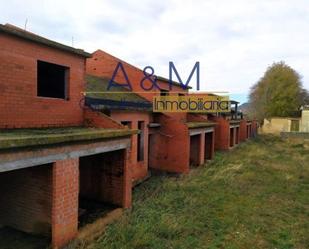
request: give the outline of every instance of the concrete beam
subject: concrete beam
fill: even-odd
[[[101,142],[94,142],[90,144],[86,144],[58,146],[53,148],[42,148],[34,150],[16,153],[16,158],[14,161],[14,153],[10,153],[10,155],[5,158],[4,155],[0,155],[0,172],[12,171],[13,170],[37,166],[44,164],[52,163],[59,160],[63,160],[71,158],[75,158],[118,150],[125,149],[130,147],[130,138],[125,138],[123,139],[112,140]]]
[[[196,129],[190,129],[189,131],[189,135],[191,136],[198,135],[204,133],[209,133],[214,132],[214,128],[212,127],[206,127],[208,128]]]

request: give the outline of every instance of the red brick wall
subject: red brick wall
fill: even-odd
[[[98,50],[92,54],[92,58],[87,59],[86,67],[86,71],[88,74],[95,75],[100,77],[104,77],[111,78],[116,67],[119,62],[121,62],[127,74],[134,92],[138,92],[140,95],[149,100],[152,101],[153,96],[160,93],[159,89],[154,88],[153,90],[149,91],[145,91],[144,88],[147,88],[151,87],[151,83],[149,81],[145,81],[143,89],[141,85],[141,81],[145,76],[142,70],[107,53],[101,50]],[[118,83],[127,83],[123,74],[120,69],[115,79]],[[169,83],[161,81],[156,81],[159,87],[165,89],[169,90]],[[182,92],[184,93],[188,91],[181,88],[173,85],[171,92]],[[166,64],[168,70],[168,61]]]
[[[0,128],[40,127],[55,126],[68,126],[81,125],[83,121],[83,111],[79,105],[81,97],[81,93],[84,89],[85,59],[75,55],[52,48],[30,42],[4,34],[0,34],[0,118]],[[37,97],[37,60],[41,60],[70,67],[69,84],[69,100],[57,99],[53,98]]]
[[[80,173],[81,177],[80,186],[80,195],[81,197],[114,204],[123,207],[124,205],[124,166],[125,150],[121,150],[117,151],[109,152],[80,158]]]
[[[53,164],[53,179],[52,214],[52,244],[53,248],[59,248],[65,245],[76,236],[78,229],[78,203],[79,181],[79,158],[74,158],[76,159],[72,159],[57,161]]]
[[[251,128],[251,123],[247,123],[247,138],[250,138],[251,136],[252,129]]]
[[[129,162],[130,158],[130,152],[127,148],[127,150],[125,150],[124,173],[123,178],[123,207],[126,208],[130,208],[132,205],[132,174],[130,164]]]
[[[156,122],[159,122],[161,125],[160,129],[153,136],[149,153],[151,154],[150,161],[150,167],[159,170],[164,170],[169,172],[182,173],[188,173],[190,168],[189,169],[190,146],[190,141],[189,134],[187,126],[178,119],[174,119],[173,117],[163,114],[157,118]]]
[[[217,123],[215,127],[215,149],[220,150],[227,150],[229,149],[230,137],[230,126],[229,121],[221,117],[213,117],[210,119],[214,121]]]
[[[242,141],[246,140],[247,136],[247,120],[243,119],[240,122],[239,131],[239,135],[240,141]]]
[[[187,113],[187,121],[190,122],[204,122],[208,120],[207,116],[198,114]]]
[[[215,143],[215,131],[208,133],[205,134],[205,154],[204,152],[205,159],[209,160],[213,159],[214,155]]]
[[[125,127],[111,118],[99,111],[95,111],[90,109],[84,109],[84,124],[89,127],[103,128],[107,128],[124,129]]]
[[[204,154],[205,150],[204,149],[205,139],[205,135],[204,134],[200,134],[198,135],[190,136],[190,165],[192,166],[196,166],[200,165],[204,163]]]
[[[127,74],[134,92],[140,92],[144,91],[140,86],[140,81],[144,76],[143,72],[139,69],[113,56],[101,50],[98,50],[92,54],[92,58],[87,59],[86,70],[87,74],[95,75],[100,77],[104,77],[111,78],[116,67],[119,62],[122,63]],[[121,70],[119,70],[116,76],[115,81],[122,83],[127,83],[123,74]],[[139,93],[146,98],[150,98],[148,94]]]
[[[52,184],[52,168],[51,163],[47,165],[42,165],[38,167],[34,167],[1,173],[0,174],[0,224],[3,225],[9,226],[22,231],[37,234],[44,234],[50,236],[51,232]]]
[[[137,161],[137,149],[138,142],[137,144],[138,135],[133,135],[131,138],[130,159],[129,160],[130,166],[132,173],[131,172],[133,182],[144,179],[148,174],[148,144],[149,132],[148,125],[152,119],[152,115],[146,112],[124,111],[111,111],[111,118],[119,122],[123,121],[127,121],[131,122],[131,129],[138,129],[138,121],[144,121],[144,161]]]

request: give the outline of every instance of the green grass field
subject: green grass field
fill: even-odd
[[[297,248],[309,248],[309,143],[302,141],[285,141],[273,136],[260,136],[259,138],[243,143],[229,153],[216,153],[215,159],[206,166],[195,169],[188,175],[177,178],[173,177],[153,177],[134,190],[133,208],[127,212],[119,221],[109,226],[104,235],[90,245],[90,249],[134,249],[203,248],[241,248],[245,249],[260,248],[276,248],[280,249]]]

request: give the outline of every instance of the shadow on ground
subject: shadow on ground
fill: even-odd
[[[4,227],[5,228],[0,228],[0,249],[43,249],[48,248],[49,243],[49,239],[45,237],[39,236],[35,236],[24,233],[10,228]]]

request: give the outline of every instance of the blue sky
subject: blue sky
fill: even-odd
[[[201,69],[201,88],[205,91],[227,91],[240,101],[244,102],[250,88],[263,74],[268,66],[274,62],[283,60],[303,76],[304,87],[309,89],[309,4],[308,0],[196,0],[189,1],[181,0],[158,0],[154,1],[146,0],[142,1],[132,0],[123,1],[119,0],[65,1],[60,0],[36,1],[32,0],[22,1],[11,0],[7,1],[1,0],[0,17],[0,23],[10,23],[24,28],[26,18],[28,30],[66,44],[72,45],[72,36],[74,41],[74,46],[92,52],[99,48],[108,52],[141,68],[150,65],[154,67],[156,75],[168,76],[168,62],[173,61],[183,78],[187,77],[196,61],[200,61]]]

